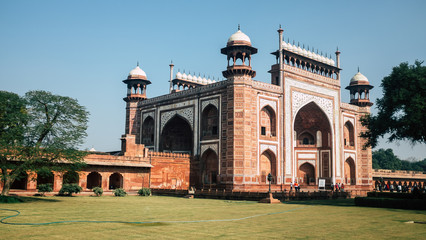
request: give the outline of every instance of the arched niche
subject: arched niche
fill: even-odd
[[[102,187],[102,176],[97,172],[91,172],[91,173],[87,175],[87,189],[91,189],[95,187]]]
[[[351,185],[356,185],[356,181],[355,162],[350,156],[345,162],[345,174],[344,176],[346,184]]]
[[[154,124],[154,120],[151,116],[147,116],[149,117],[146,117],[142,125],[142,144],[144,144],[146,146],[153,146],[154,144],[154,130],[155,132]]]
[[[260,173],[260,183],[264,183],[264,184],[268,183],[268,182],[267,178],[269,173],[271,173],[273,180],[272,179],[272,184],[276,184],[277,171],[276,170],[276,158],[274,153],[268,149],[263,152],[260,157],[259,171]]]
[[[178,115],[176,115],[167,122],[162,131],[160,139],[160,151],[169,152],[192,153],[193,141],[193,133],[190,124],[184,119]]]
[[[51,171],[47,171],[44,170],[37,172],[37,189],[40,184],[50,184],[53,188],[54,182],[54,175]]]
[[[298,178],[302,181],[298,183],[301,185],[308,185],[314,183],[315,183],[315,168],[312,164],[305,162],[307,163],[303,163],[299,168],[298,174]]]
[[[218,110],[214,105],[210,104],[206,107],[205,107],[202,113],[201,120],[201,139],[213,139],[218,138],[219,130],[219,117]]]
[[[218,174],[219,170],[218,172],[219,163],[217,154],[211,149],[207,149],[203,154],[201,158],[202,168],[202,180],[203,184],[215,184],[219,183]]]
[[[26,172],[22,172],[15,178],[14,182],[11,185],[10,189],[14,189],[25,190],[27,189],[28,175]]]
[[[268,105],[264,107],[263,107],[260,112],[260,134],[261,136],[270,137],[275,137],[276,135],[276,115],[274,110]]]
[[[79,174],[77,172],[73,171],[69,171],[65,173],[64,172],[63,179],[63,184],[78,184],[79,182]]]
[[[111,174],[109,178],[109,189],[111,190],[119,188],[123,188],[123,177],[120,173],[116,172],[112,174]]]
[[[344,125],[344,146],[350,148],[355,146],[355,138],[354,127],[350,121],[347,121]]]

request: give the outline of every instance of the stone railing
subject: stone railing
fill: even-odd
[[[277,93],[281,93],[281,87],[273,84],[262,82],[254,80],[252,80],[252,86],[255,88],[262,90],[268,91],[272,91]]]
[[[359,111],[359,107],[358,106],[347,103],[341,103],[341,108],[354,111],[356,112]]]
[[[190,154],[182,153],[176,153],[158,152],[150,152],[152,151],[148,152],[148,157],[159,157],[174,158],[178,157],[179,158],[189,158],[190,156]]]
[[[194,95],[205,92],[209,92],[213,90],[218,89],[229,84],[229,80],[223,80],[225,81],[221,81],[203,86],[198,87],[173,93],[160,96],[144,100],[140,102],[139,103],[140,106],[147,105],[154,103],[161,102],[167,100],[171,100],[189,96]]]

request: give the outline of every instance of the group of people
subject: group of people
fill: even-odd
[[[422,188],[424,189],[418,187],[416,183],[412,186],[407,186],[405,183],[404,185],[398,184],[395,186],[391,183],[392,184],[386,183],[388,184],[378,184],[378,186],[376,186],[376,190],[380,191],[380,192],[384,191],[388,191],[393,192],[395,191],[399,193],[402,192],[400,193],[418,192],[418,191],[421,192],[426,193],[426,185]]]
[[[333,184],[332,182],[331,187],[332,191],[337,191],[344,192],[344,183],[337,183]]]
[[[290,187],[290,193],[293,189],[293,186],[296,192],[300,192],[300,187],[298,183],[299,182],[295,182],[293,185],[293,182],[291,182]]]

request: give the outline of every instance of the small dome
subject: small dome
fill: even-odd
[[[313,58],[313,54],[310,50],[309,52],[308,50],[307,57],[312,58]]]
[[[299,45],[295,51],[297,52],[295,53],[302,54],[302,49]]]
[[[208,80],[204,78],[202,83],[205,84],[207,84],[210,79],[208,79]]]
[[[227,44],[228,46],[233,45],[247,45],[251,46],[251,41],[249,37],[240,30],[238,30],[238,31],[231,35],[229,39],[228,40]]]
[[[308,51],[305,49],[302,50],[302,55],[307,57],[308,55]]]
[[[332,59],[330,59],[330,62],[332,66],[335,66],[335,61]]]
[[[183,73],[182,75],[182,79],[185,80],[187,79],[187,77],[186,73]]]
[[[199,82],[202,82],[202,80],[201,76],[198,76],[197,81],[197,82],[201,83]]]
[[[182,75],[179,71],[176,75],[176,79],[182,79]]]
[[[192,81],[192,75],[189,73],[187,76],[187,80]]]
[[[288,45],[284,40],[282,43],[282,47],[284,50],[288,50]]]
[[[146,78],[147,77],[145,72],[138,66],[137,66],[129,72],[129,77],[135,78],[138,77],[142,77]]]
[[[359,71],[358,73],[354,75],[350,81],[351,86],[352,84],[361,83],[365,83],[369,84],[369,82],[367,78],[362,74]]]

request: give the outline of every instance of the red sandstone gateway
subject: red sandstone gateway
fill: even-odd
[[[324,55],[298,44],[283,41],[283,29],[278,30],[278,49],[271,54],[277,59],[270,69],[271,83],[254,80],[256,73],[252,68],[252,56],[258,52],[248,36],[239,29],[228,40],[225,47],[219,51],[227,57],[224,62],[223,79],[211,79],[202,74],[180,72],[174,73],[174,65],[170,63],[170,80],[155,79],[155,84],[163,84],[171,93],[150,99],[146,97],[147,86],[151,83],[146,73],[138,66],[129,72],[128,78],[122,81],[127,85],[125,134],[121,137],[122,147],[120,152],[102,153],[95,152],[85,158],[88,166],[79,173],[75,181],[87,191],[98,185],[106,191],[121,187],[128,191],[135,191],[143,187],[185,190],[191,187],[209,189],[216,191],[268,191],[267,175],[272,174],[271,191],[290,190],[291,182],[300,184],[302,190],[316,190],[320,179],[324,179],[327,187],[337,183],[345,184],[345,190],[360,195],[372,189],[372,170],[371,149],[363,149],[364,140],[358,137],[360,132],[367,130],[360,124],[360,118],[370,112],[369,90],[373,88],[366,77],[359,72],[349,81],[350,103],[341,103],[340,52],[336,50],[334,60],[329,53]],[[55,173],[53,178],[47,181],[53,182],[55,191],[61,189],[62,175]],[[34,191],[37,183],[25,180],[18,187]]]

